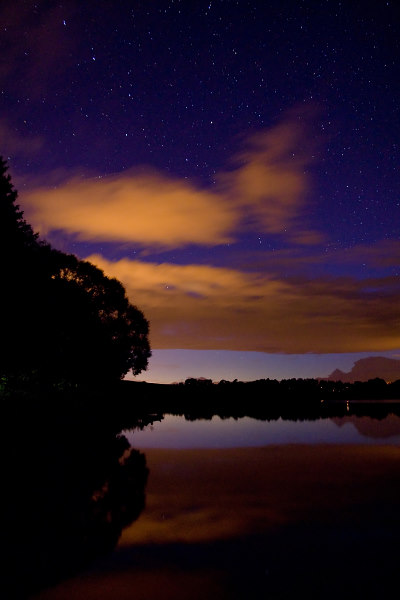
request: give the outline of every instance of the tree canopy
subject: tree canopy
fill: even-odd
[[[120,379],[130,371],[135,375],[146,369],[151,352],[148,338],[149,324],[140,310],[129,302],[123,285],[116,279],[108,277],[94,265],[53,248],[38,236],[24,219],[23,214],[16,202],[18,195],[11,182],[6,162],[0,157],[0,238],[2,289],[0,317],[1,334],[0,343],[0,378],[38,378],[42,380],[78,382]]]

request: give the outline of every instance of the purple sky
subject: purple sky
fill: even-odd
[[[3,1],[0,6],[1,47],[0,152],[6,157],[27,221],[57,248],[89,259],[125,285],[130,298],[150,320],[153,357],[141,380],[173,381],[192,376],[245,380],[263,377],[326,376],[336,367],[349,371],[357,358],[372,355],[400,357],[399,282],[400,249],[399,106],[400,9],[395,2],[365,3],[348,2],[120,1]]]

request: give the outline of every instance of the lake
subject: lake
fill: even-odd
[[[248,417],[237,419],[214,416],[210,419],[188,420],[178,415],[166,415],[161,422],[155,423],[141,430],[124,432],[131,444],[140,449],[157,448],[227,448],[252,447],[274,444],[395,444],[400,445],[400,418],[395,415],[389,415],[385,419],[351,416],[340,418],[322,418],[315,420],[292,420],[279,418],[270,422]]]
[[[149,471],[145,494],[145,506],[135,521],[123,529],[114,552],[98,559],[86,570],[32,596],[38,600],[98,600],[261,599],[289,599],[300,595],[315,599],[346,598],[390,598],[398,576],[400,521],[400,418],[394,413],[382,419],[351,415],[339,418],[295,421],[281,418],[265,421],[244,417],[189,420],[177,415],[167,415],[142,429],[125,430],[124,435],[134,447],[144,453]]]

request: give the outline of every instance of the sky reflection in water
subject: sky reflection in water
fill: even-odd
[[[400,417],[391,415],[382,421],[368,417],[352,417],[332,419],[321,419],[314,421],[295,421],[279,419],[275,421],[262,421],[248,417],[238,419],[230,418],[225,419],[215,416],[210,420],[187,421],[183,416],[166,415],[163,420],[142,430],[125,432],[131,444],[140,449],[151,448],[225,448],[254,447],[275,444],[319,444],[323,443],[336,444],[400,444]]]
[[[398,578],[399,498],[399,454],[400,418],[393,415],[381,420],[364,417],[351,417],[310,421],[261,421],[247,417],[188,421],[183,417],[168,415],[163,420],[141,431],[125,432],[131,443],[145,452],[149,475],[146,491],[146,505],[139,519],[123,531],[115,552],[86,572],[43,592],[31,600],[70,600],[75,597],[90,600],[141,600],[159,600],[161,589],[163,600],[203,600],[209,598],[224,600],[257,600],[268,597],[290,600],[300,594],[314,599],[335,600],[339,598],[388,598]]]

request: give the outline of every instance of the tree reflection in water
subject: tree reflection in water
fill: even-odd
[[[7,575],[11,598],[22,598],[37,590],[55,583],[87,566],[92,560],[109,552],[115,547],[123,528],[137,519],[145,505],[145,489],[148,473],[144,454],[131,448],[126,438],[118,433],[122,427],[110,409],[105,410],[104,399],[72,396],[63,397],[58,396],[42,398],[6,398],[4,438],[6,442],[4,494],[6,498],[6,522],[8,535],[2,540],[5,544],[3,555],[7,556]],[[138,422],[131,422],[130,426],[135,426]]]
[[[137,396],[128,392],[124,401],[112,395],[85,397],[7,399],[3,430],[7,451],[4,455],[8,468],[3,488],[8,507],[6,514],[11,530],[6,549],[9,559],[9,574],[16,598],[31,592],[33,597],[60,600],[76,598],[102,600],[205,599],[293,598],[302,593],[313,599],[359,598],[389,598],[389,591],[397,581],[399,523],[399,447],[296,445],[216,450],[146,450],[151,476],[147,485],[148,470],[144,456],[131,448],[120,432],[162,419],[161,403],[152,402],[144,385]],[[350,415],[355,417],[368,406],[357,406],[348,413],[345,404],[309,405],[303,412],[291,402],[284,403],[279,413],[276,403],[257,416],[262,419],[312,419]],[[144,506],[146,487],[147,507],[139,522],[125,529],[119,541],[118,551],[86,568],[93,560],[112,551],[124,526],[137,518]],[[183,412],[188,420],[204,416],[211,407],[201,405],[196,406]],[[398,407],[367,407],[380,420],[386,411],[398,413]],[[154,414],[137,418],[140,405],[151,409]],[[175,404],[175,414],[181,412],[183,396]],[[42,589],[61,580],[62,584]],[[85,569],[77,578],[71,576]]]

